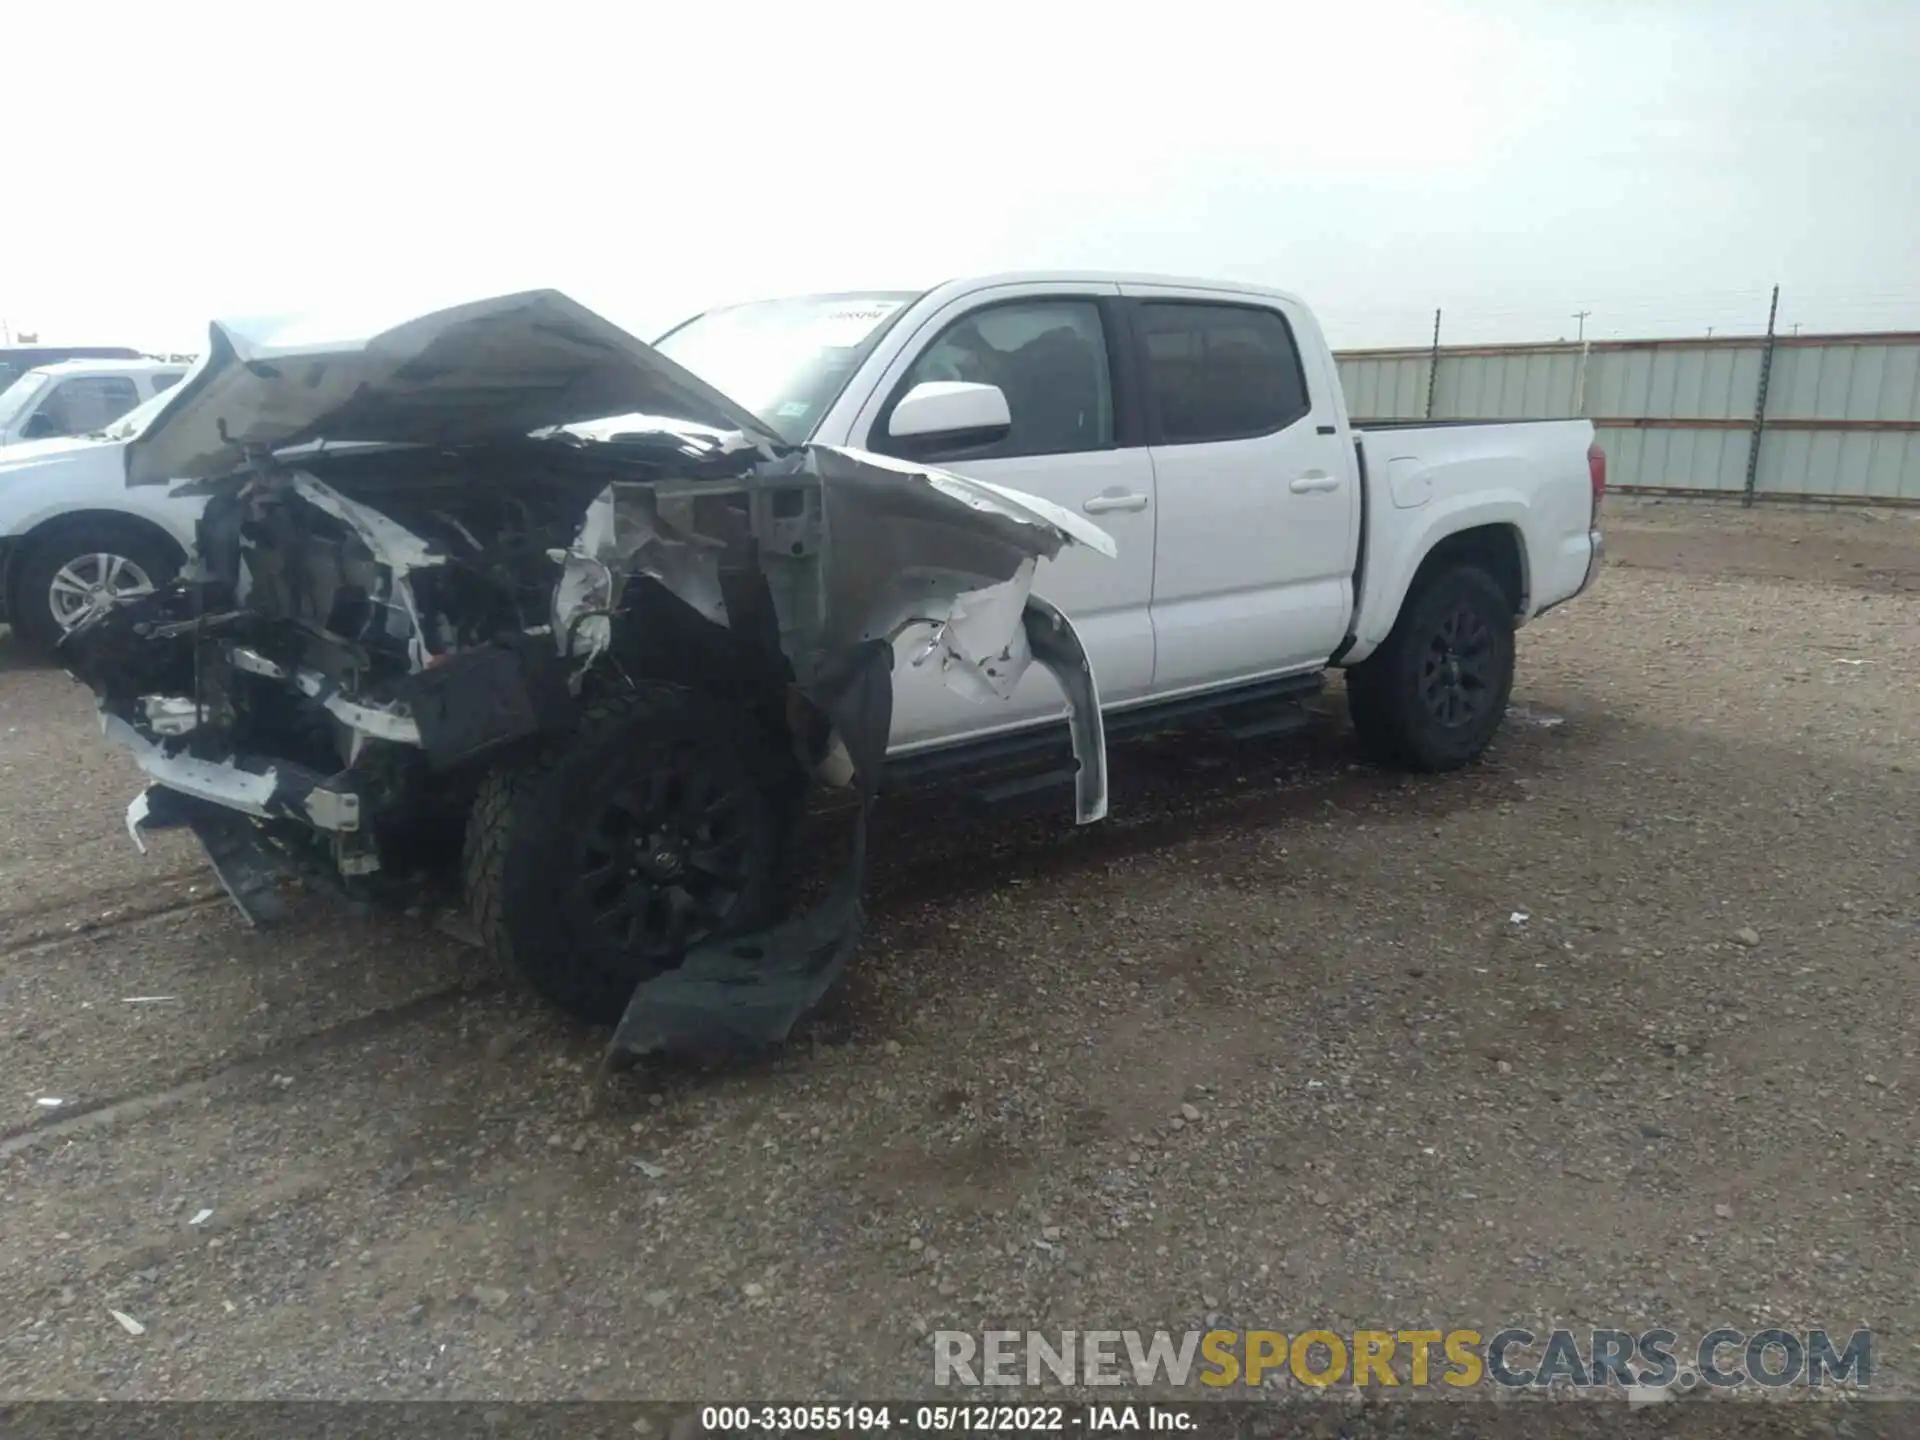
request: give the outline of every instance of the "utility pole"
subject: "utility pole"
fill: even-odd
[[[1584,322],[1592,313],[1590,309],[1582,308],[1573,314],[1578,323],[1576,342],[1580,348],[1576,374],[1576,387],[1574,401],[1574,412],[1576,416],[1584,415],[1584,392],[1588,350],[1584,337]]]
[[[1425,417],[1429,419],[1433,416],[1438,367],[1440,360],[1439,348],[1440,342],[1441,310],[1436,307],[1430,353],[1429,376],[1426,399]]]
[[[1775,345],[1776,322],[1780,289],[1777,284],[1773,287],[1758,383],[1743,494],[1743,506],[1751,507],[1755,500],[1758,466]]]

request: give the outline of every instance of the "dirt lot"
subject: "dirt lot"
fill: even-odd
[[[588,1104],[602,1037],[558,1021],[470,951],[406,917],[352,917],[316,900],[274,934],[245,930],[189,847],[165,835],[141,858],[122,830],[133,769],[103,747],[76,686],[0,654],[0,1395],[19,1396],[880,1397],[928,1389],[931,1329],[1359,1325],[1873,1326],[1877,1388],[1917,1389],[1920,1116],[1914,1032],[1920,748],[1920,522],[1901,516],[1759,514],[1676,505],[1614,508],[1613,565],[1594,594],[1523,633],[1517,715],[1482,768],[1414,783],[1358,766],[1334,697],[1308,743],[1165,745],[1118,755],[1112,821],[1079,833],[1055,815],[982,822],[947,804],[891,813],[869,939],[832,1006],[783,1052],[755,1065],[634,1077]]]

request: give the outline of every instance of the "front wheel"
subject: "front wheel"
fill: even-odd
[[[464,864],[469,907],[488,952],[517,968],[544,997],[576,1017],[598,1024],[616,1024],[637,985],[680,963],[690,946],[750,931],[777,918],[784,895],[785,854],[793,817],[797,766],[766,731],[735,707],[678,686],[645,682],[631,694],[593,704],[578,729],[530,761],[497,767],[485,778],[468,820]]]
[[[1512,607],[1497,582],[1477,566],[1458,564],[1434,571],[1416,581],[1386,642],[1347,674],[1349,710],[1362,745],[1372,759],[1399,768],[1424,772],[1450,771],[1479,759],[1504,718],[1513,682],[1515,649]]]
[[[12,588],[11,620],[16,635],[27,649],[41,656],[50,655],[68,631],[98,613],[154,593],[177,573],[182,559],[172,542],[132,521],[103,520],[97,523],[76,523],[31,541],[18,564],[17,581]]]

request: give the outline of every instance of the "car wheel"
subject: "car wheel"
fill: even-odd
[[[10,617],[16,636],[29,651],[50,655],[67,631],[94,613],[149,595],[175,577],[183,558],[170,540],[134,524],[100,523],[66,526],[31,542],[20,562],[10,600]]]
[[[1347,675],[1349,710],[1363,747],[1378,762],[1413,771],[1438,772],[1462,767],[1481,757],[1503,720],[1513,683],[1515,650],[1512,606],[1496,581],[1477,566],[1457,565],[1436,570],[1416,581],[1386,642]]]
[[[519,970],[539,993],[566,1012],[594,1024],[616,1024],[638,984],[680,963],[688,949],[703,941],[746,933],[779,917],[798,768],[777,742],[736,708],[682,687],[647,682],[632,694],[592,704],[578,729],[534,758],[494,768],[482,782],[467,827],[464,866],[469,908],[488,952]]]

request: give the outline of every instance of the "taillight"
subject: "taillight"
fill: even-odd
[[[1592,516],[1597,519],[1606,488],[1606,476],[1607,468],[1605,452],[1598,442],[1590,443],[1587,454],[1592,498]]]

